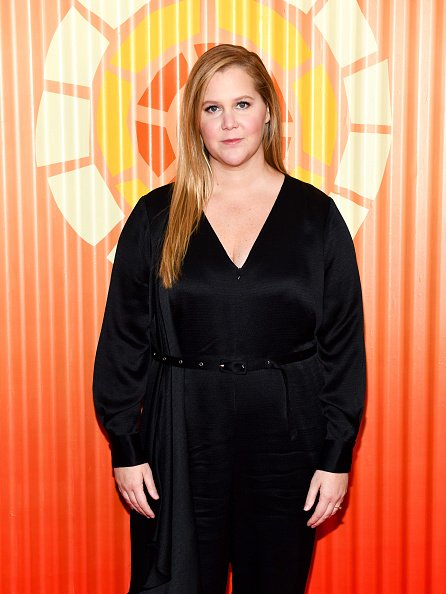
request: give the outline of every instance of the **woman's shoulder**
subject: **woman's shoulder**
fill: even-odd
[[[287,174],[285,187],[286,193],[290,198],[288,202],[291,208],[296,211],[300,216],[304,215],[318,219],[325,220],[331,208],[332,198],[311,184]]]
[[[139,198],[129,215],[122,230],[121,234],[123,237],[130,236],[144,235],[149,232],[152,234],[156,232],[158,228],[162,230],[163,222],[167,219],[161,214],[168,212],[173,184],[166,184],[150,191]]]
[[[327,207],[331,200],[331,198],[321,190],[309,183],[288,174],[286,174],[286,178],[289,192],[293,193],[295,197],[301,200],[310,199],[316,202],[317,205],[321,207]]]
[[[346,241],[350,245],[353,241],[350,231],[344,218],[337,206],[333,198],[314,186],[295,178],[289,177],[290,198],[289,202],[293,211],[299,219],[306,222],[310,222],[313,227],[319,229],[325,238],[334,238],[333,245]]]
[[[156,217],[168,212],[170,204],[174,184],[173,183],[162,185],[148,192],[148,193],[141,197],[139,202],[144,206],[151,221]]]

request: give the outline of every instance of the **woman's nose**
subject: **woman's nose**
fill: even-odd
[[[238,127],[238,123],[235,115],[233,112],[229,111],[230,112],[225,112],[223,113],[222,122],[222,128],[231,130],[232,129]]]

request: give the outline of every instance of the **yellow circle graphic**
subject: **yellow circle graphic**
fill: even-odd
[[[260,54],[272,76],[282,105],[284,155],[289,173],[319,187],[334,198],[354,237],[379,191],[391,144],[391,111],[387,60],[379,59],[375,37],[356,0],[328,0],[316,11],[314,0],[295,0],[266,3],[253,0],[151,2],[137,0],[120,3],[99,3],[94,0],[83,0],[65,15],[54,35],[45,62],[45,90],[42,95],[36,125],[36,164],[47,167],[49,184],[54,198],[64,217],[80,237],[92,245],[116,240],[120,225],[139,197],[150,189],[173,180],[175,173],[178,112],[182,90],[192,65],[201,53],[216,43],[238,43]]]

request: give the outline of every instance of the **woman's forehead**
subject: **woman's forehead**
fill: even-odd
[[[217,95],[227,98],[233,95],[232,99],[240,96],[257,94],[255,87],[255,80],[240,66],[235,65],[227,67],[218,71],[211,77],[204,91],[204,100],[214,100],[218,99]]]

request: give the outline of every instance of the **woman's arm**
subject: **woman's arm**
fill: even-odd
[[[346,225],[334,202],[331,198],[325,227],[324,242],[324,288],[322,321],[317,333],[319,359],[322,365],[324,377],[324,386],[319,396],[327,424],[326,436],[321,458],[310,488],[305,509],[312,507],[318,491],[320,495],[318,505],[308,524],[315,526],[331,516],[342,501],[346,491],[352,460],[352,454],[363,412],[365,394],[366,372],[362,294],[353,241]]]
[[[318,355],[323,368],[324,386],[319,395],[323,411],[327,421],[327,429],[324,447],[318,468],[331,472],[349,472],[352,460],[352,453],[358,432],[364,405],[366,378],[366,370],[362,292],[353,241],[346,225],[334,202],[330,198],[330,206],[325,227],[324,254],[324,280],[323,313],[322,321],[317,331]]]
[[[103,321],[95,359],[93,382],[93,393],[95,409],[99,420],[106,431],[109,439],[115,476],[118,486],[125,499],[138,511],[149,516],[151,511],[143,491],[143,480],[151,494],[156,498],[156,492],[150,468],[145,458],[139,432],[142,406],[147,384],[150,351],[149,330],[151,318],[149,291],[150,259],[149,225],[146,206],[142,198],[128,218],[119,238],[110,283]]]

